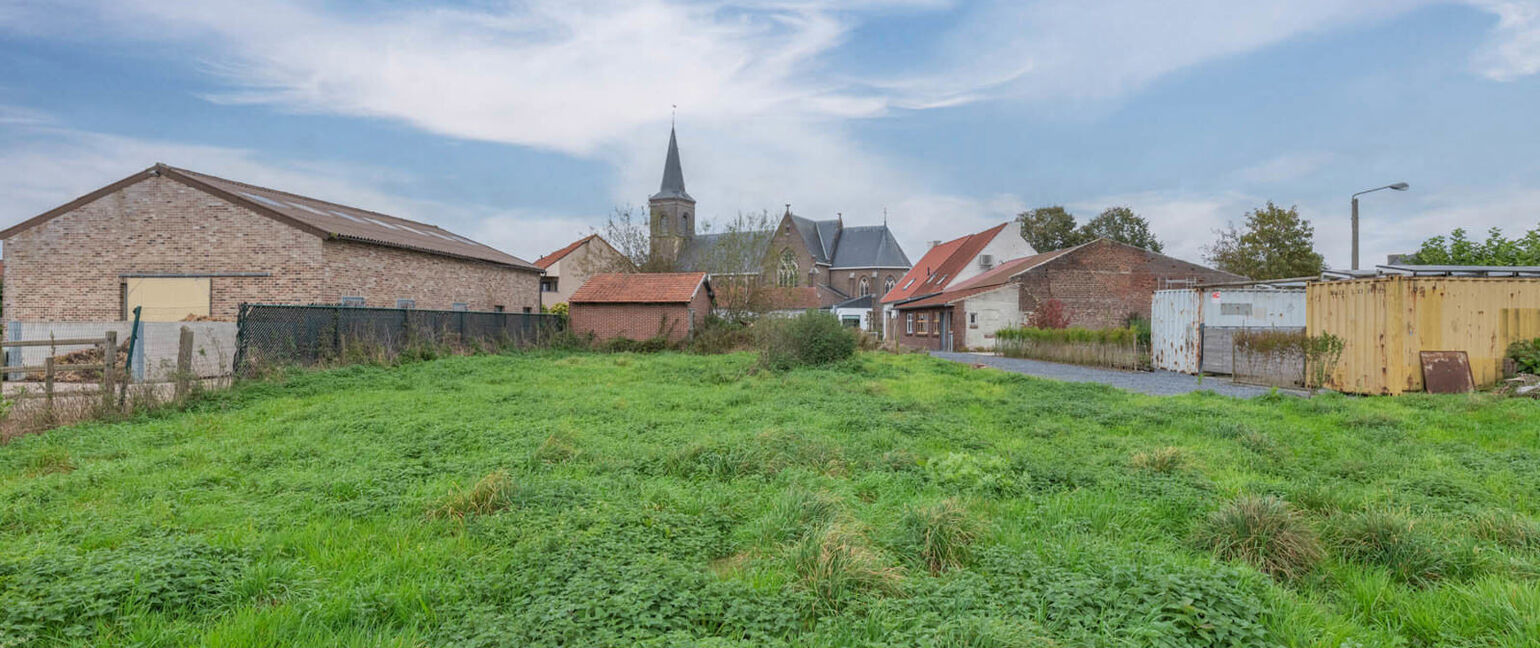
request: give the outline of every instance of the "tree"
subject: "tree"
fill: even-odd
[[[1082,243],[1081,234],[1077,231],[1075,218],[1061,206],[1049,206],[1018,214],[1017,220],[1020,224],[1021,235],[1038,253],[1067,248]]]
[[[775,300],[772,263],[767,257],[768,246],[775,233],[778,222],[768,210],[741,214],[720,224],[710,221],[698,221],[698,235],[691,254],[684,260],[669,254],[653,254],[650,221],[637,217],[637,211],[630,207],[616,207],[600,233],[626,260],[584,269],[593,272],[635,272],[654,273],[688,271],[703,271],[709,275],[715,294],[716,312],[726,318],[737,321],[749,319],[772,308]]]
[[[1219,238],[1206,252],[1205,258],[1218,269],[1260,280],[1298,277],[1318,274],[1324,270],[1324,257],[1313,249],[1313,226],[1298,215],[1297,208],[1284,209],[1269,201],[1266,206],[1247,213],[1244,229],[1238,230],[1232,222],[1226,229],[1216,230]]]
[[[677,260],[653,255],[651,244],[651,228],[647,219],[638,217],[634,208],[630,206],[622,207],[617,206],[600,232],[601,236],[631,263],[601,264],[597,267],[585,269],[595,273],[606,272],[671,272],[677,270]]]
[[[1504,236],[1500,228],[1494,227],[1489,230],[1487,240],[1478,242],[1469,239],[1466,230],[1458,227],[1447,236],[1436,236],[1424,241],[1418,251],[1405,258],[1404,262],[1411,264],[1440,265],[1540,265],[1540,225],[1522,237],[1511,239]]]
[[[1102,237],[1158,252],[1162,251],[1163,246],[1150,231],[1148,221],[1134,213],[1130,208],[1121,206],[1108,208],[1083,225],[1077,227],[1076,219],[1061,206],[1052,206],[1035,209],[1018,215],[1022,236],[1038,252],[1046,252],[1076,246]]]
[[[1100,238],[1106,238],[1149,250],[1157,253],[1163,251],[1163,246],[1151,232],[1147,220],[1135,214],[1129,207],[1119,206],[1106,209],[1079,229],[1079,237],[1081,241],[1088,241]]]

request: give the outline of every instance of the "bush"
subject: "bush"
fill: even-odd
[[[933,505],[907,508],[900,522],[901,544],[910,550],[916,559],[933,573],[962,568],[968,563],[971,555],[970,546],[978,536],[978,523],[957,500],[949,498]]]
[[[1273,496],[1243,496],[1210,514],[1198,531],[1197,543],[1227,560],[1242,560],[1277,578],[1292,580],[1310,572],[1322,557],[1322,550],[1317,536],[1306,520],[1285,501]]]
[[[754,333],[750,326],[744,323],[731,321],[712,315],[707,317],[703,326],[696,331],[687,345],[687,351],[699,354],[720,354],[746,350],[754,348]]]
[[[837,318],[826,312],[810,310],[796,316],[782,319],[774,318],[763,319],[754,327],[762,366],[772,370],[786,370],[803,366],[821,366],[845,360],[854,355],[857,341],[854,332],[841,324]]]
[[[1514,360],[1517,365],[1518,371],[1525,373],[1540,374],[1540,337],[1530,340],[1522,340],[1511,343],[1507,350],[1508,357]]]

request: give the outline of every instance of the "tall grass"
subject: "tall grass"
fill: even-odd
[[[996,348],[1003,356],[1134,370],[1149,368],[1148,345],[1140,345],[1140,330],[1134,327],[1105,329],[1020,327],[996,331]]]
[[[1531,403],[1452,396],[1235,400],[1210,394],[1156,397],[961,367],[921,355],[863,354],[829,365],[757,372],[758,356],[530,351],[278,374],[172,408],[65,427],[0,447],[0,645],[439,646],[1309,646],[1527,646],[1540,634],[1540,553],[1532,523],[1540,513],[1540,416]]]

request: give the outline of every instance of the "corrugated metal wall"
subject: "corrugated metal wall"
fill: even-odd
[[[1209,288],[1205,289],[1177,289],[1156,291],[1152,300],[1152,363],[1157,368],[1192,374],[1198,373],[1200,360],[1204,372],[1231,373],[1232,338],[1235,331],[1246,328],[1302,329],[1306,326],[1304,290],[1295,289]]]
[[[1157,290],[1152,297],[1151,342],[1152,363],[1155,368],[1191,374],[1198,373],[1199,351],[1199,322],[1201,318],[1201,292],[1190,289]]]
[[[1540,280],[1519,278],[1389,277],[1307,285],[1307,330],[1311,336],[1330,333],[1344,339],[1344,353],[1326,386],[1345,392],[1373,394],[1396,394],[1423,389],[1419,352],[1424,351],[1466,351],[1476,385],[1489,385],[1500,379],[1501,361],[1509,344],[1518,339],[1540,337]]]

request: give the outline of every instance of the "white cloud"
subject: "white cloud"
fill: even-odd
[[[1477,55],[1475,62],[1477,71],[1484,76],[1497,81],[1509,81],[1522,77],[1540,73],[1540,2],[1533,0],[1475,0],[1475,4],[1497,15],[1499,19],[1492,38]]]
[[[1262,184],[1282,183],[1297,180],[1314,173],[1333,162],[1336,156],[1328,152],[1303,152],[1283,154],[1239,170],[1234,173],[1235,179],[1243,183]]]

